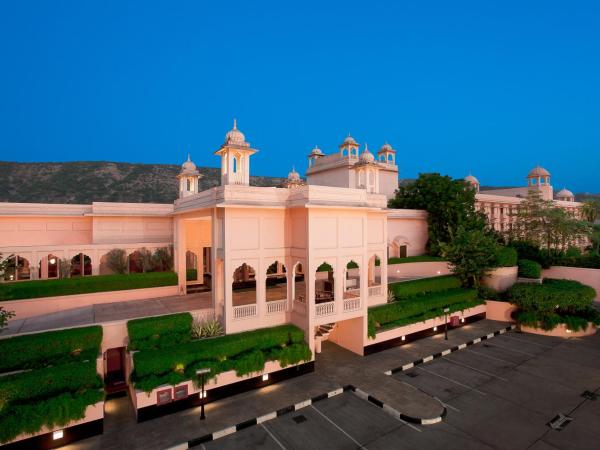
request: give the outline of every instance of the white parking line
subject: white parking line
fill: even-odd
[[[457,408],[451,405],[444,402],[440,399],[439,398],[434,396],[433,398],[437,400],[443,405],[448,408],[455,411],[456,412],[460,412],[460,409]]]
[[[496,375],[481,369],[479,369],[463,363],[460,363],[449,358],[444,358],[443,360],[469,369],[498,379],[502,381],[508,382],[508,380],[507,379]]]
[[[418,432],[422,432],[423,430],[420,429],[416,426],[407,422],[402,419],[398,417],[396,417],[397,420],[401,422],[401,423]]]
[[[423,371],[446,380],[463,387],[476,392],[482,395],[487,395],[486,393],[479,390],[471,386],[466,385],[462,383],[447,377],[417,366],[417,368]]]
[[[538,343],[529,341],[525,339],[523,339],[517,338],[513,336],[506,335],[503,337],[518,341],[533,345],[537,345],[537,346],[550,349],[554,348],[554,346],[550,346],[543,344]]]
[[[494,356],[488,355],[484,354],[486,353],[479,352],[471,349],[467,349],[471,352],[477,355],[483,356],[488,358],[492,359],[509,364],[513,365],[511,366],[516,366],[517,364],[513,362],[502,359]]]
[[[266,426],[264,423],[259,424],[259,426],[263,428],[269,435],[278,445],[282,450],[286,450],[286,448],[273,434]]]
[[[311,407],[313,409],[324,418],[333,425],[340,431],[355,443],[359,448],[367,450],[366,449],[366,447],[365,447],[357,441],[339,426],[323,413],[316,408],[312,404]]]
[[[495,341],[493,345],[490,344],[490,347],[494,347],[495,346],[499,348],[503,348],[503,349],[526,355],[532,357],[536,357],[540,355],[530,354],[532,353],[530,353],[504,346],[500,345],[498,345],[498,341]]]

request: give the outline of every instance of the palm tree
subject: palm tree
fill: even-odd
[[[589,199],[584,201],[581,209],[583,216],[588,222],[593,223],[597,221],[600,216],[600,201],[596,199]]]

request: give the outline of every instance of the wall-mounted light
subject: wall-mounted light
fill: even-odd
[[[566,329],[567,334],[568,333],[572,333],[572,330],[570,329]]]
[[[269,378],[269,374],[263,374],[262,377],[262,381],[267,381]]]
[[[437,273],[439,276],[441,273],[441,271],[438,270]]]
[[[49,261],[51,265],[54,265],[56,263],[56,259],[55,258],[51,258]]]
[[[464,323],[465,322],[465,318],[463,318],[465,317],[461,318],[461,323]]]
[[[63,438],[64,434],[63,430],[56,430],[58,431],[54,431],[52,435],[53,439],[54,440],[58,440]]]
[[[206,391],[201,391],[199,394],[200,398],[207,398],[207,391],[205,390]]]
[[[433,329],[434,332],[437,331],[437,326],[434,326]]]
[[[406,340],[406,336],[403,335],[401,338],[402,341],[405,341]]]

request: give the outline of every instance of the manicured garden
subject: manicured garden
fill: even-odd
[[[129,321],[128,326],[130,334],[130,349],[140,349],[133,354],[134,370],[131,378],[137,388],[147,392],[164,384],[175,385],[195,378],[195,371],[200,368],[211,368],[210,377],[232,370],[239,376],[262,372],[266,361],[277,361],[284,367],[311,360],[312,354],[304,339],[303,331],[292,325],[287,325],[209,338],[192,339],[192,319],[189,313],[154,318]]]
[[[507,300],[516,305],[518,309],[515,317],[518,322],[525,325],[546,330],[551,330],[560,324],[565,324],[571,331],[585,330],[589,323],[600,326],[600,312],[592,305],[596,294],[593,288],[572,280],[544,279],[542,284],[535,284],[517,283],[508,291],[506,296]]]
[[[368,315],[368,336],[374,338],[378,332],[431,319],[437,317],[443,316],[445,308],[449,308],[450,313],[464,310],[484,303],[475,289],[462,288],[460,280],[453,276],[442,276],[405,282],[393,283],[388,286],[390,291],[394,292],[394,301],[387,304],[369,308]]]
[[[419,255],[421,256],[397,257],[392,257],[388,259],[388,264],[400,264],[408,263],[431,262],[436,262],[445,261],[442,257],[426,255]],[[380,264],[375,264],[378,265]]]
[[[177,275],[173,272],[150,272],[146,273],[116,274],[45,280],[37,280],[7,283],[0,283],[0,301],[69,295],[82,294],[101,292],[168,286],[177,285]]]
[[[24,433],[32,434],[39,431],[43,426],[50,428],[65,425],[74,420],[84,419],[86,407],[104,399],[102,380],[96,371],[96,359],[99,353],[102,336],[102,328],[98,326],[20,336],[0,340],[0,373],[16,372],[0,376],[0,443],[5,443]]]

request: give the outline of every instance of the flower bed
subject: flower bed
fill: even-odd
[[[102,335],[102,327],[83,328],[15,337],[0,340],[0,372],[22,371],[0,377],[0,443],[5,443],[18,438],[58,426],[64,426],[76,420],[84,419],[88,406],[93,405],[103,400],[102,381],[97,373],[96,360],[99,352]]]
[[[177,275],[173,272],[148,272],[150,273],[117,274],[70,278],[66,279],[37,280],[7,283],[0,283],[0,301],[37,298],[42,297],[51,297],[101,292],[177,285]]]
[[[303,331],[292,325],[285,325],[277,327],[262,329],[212,338],[198,340],[176,346],[137,352],[133,355],[134,365],[132,380],[137,388],[147,392],[163,384],[174,385],[195,378],[195,373],[198,368],[211,368],[210,377],[234,369],[238,377],[263,370],[266,361],[277,361],[284,367],[305,361],[309,361],[312,357],[311,351],[305,342]]]
[[[444,308],[449,308],[450,313],[464,310],[482,304],[483,300],[479,299],[477,291],[473,289],[456,288],[440,292],[435,292],[370,308],[368,312],[368,337],[375,337],[377,332],[437,317],[442,316]]]

